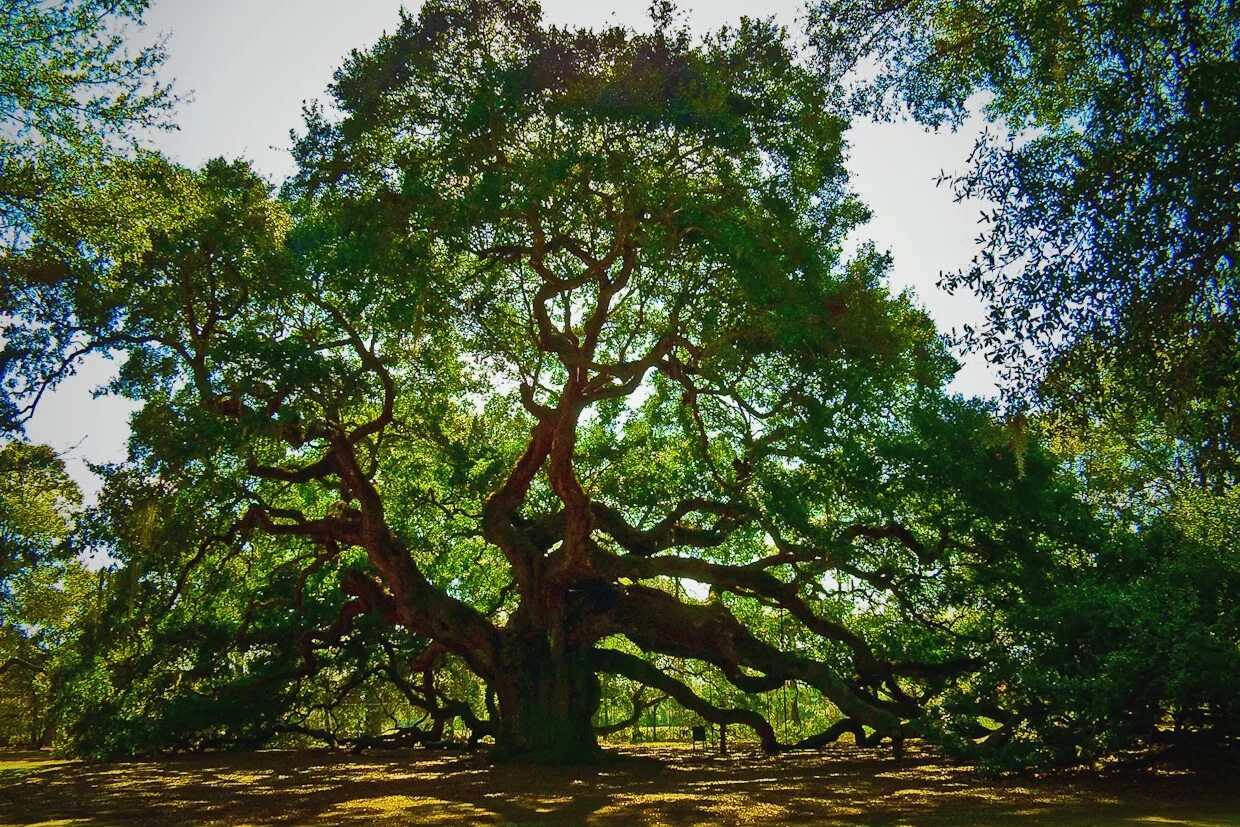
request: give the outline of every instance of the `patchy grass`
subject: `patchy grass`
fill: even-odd
[[[1062,775],[1040,779],[987,779],[916,749],[899,765],[884,752],[839,745],[817,752],[767,758],[747,751],[724,757],[675,745],[654,745],[621,750],[619,761],[592,768],[491,766],[481,754],[445,754],[414,750],[353,756],[319,751],[265,751],[105,763],[52,759],[41,753],[0,753],[0,825],[99,827],[103,825],[248,825],[635,824],[1010,825],[1240,825],[1240,778],[1160,771],[1106,775]]]
[[[36,773],[47,771],[57,766],[69,763],[69,759],[59,759],[53,758],[42,752],[6,752],[0,751],[0,788],[7,790],[8,786],[21,781],[29,775]]]

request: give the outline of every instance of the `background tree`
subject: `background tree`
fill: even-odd
[[[1178,735],[1234,733],[1237,646],[1236,544],[1216,528],[1232,520],[1237,463],[1237,418],[1236,215],[1240,157],[1236,112],[1240,18],[1228,4],[900,2],[819,4],[810,19],[822,71],[837,78],[865,62],[875,69],[853,85],[853,105],[890,116],[903,108],[924,124],[959,123],[971,96],[981,91],[985,112],[1000,129],[981,138],[966,173],[953,180],[958,196],[988,200],[972,268],[943,277],[948,288],[972,288],[990,303],[989,317],[980,329],[966,329],[963,341],[1004,366],[1013,398],[1037,408],[1033,429],[1045,433],[1081,479],[1087,499],[1111,525],[1113,541],[1059,575],[1060,587],[1049,604],[1016,608],[1009,631],[1025,641],[993,678],[1009,711],[1035,736],[1000,745],[1014,763],[1077,760],[1128,744],[1164,740],[1158,725],[1175,722]],[[1022,675],[1022,689],[1013,692],[1010,676]]]
[[[74,176],[91,175],[96,167],[134,139],[136,130],[164,125],[163,115],[173,102],[168,88],[155,81],[155,72],[165,56],[159,45],[131,51],[124,36],[124,23],[139,25],[148,4],[145,0],[5,0],[0,5],[0,131],[0,227],[10,248],[30,226],[28,212],[50,196],[78,189],[82,184]]]
[[[1177,476],[1174,468],[1157,464],[1176,456],[1174,441],[1150,422],[1144,432],[1117,434],[1100,426],[1088,432],[1051,430],[1055,449],[1069,459],[1085,484],[1081,493],[1106,528],[1087,555],[1065,554],[1058,565],[1026,580],[1017,599],[1004,604],[1000,635],[1007,645],[986,653],[984,666],[969,682],[946,692],[939,707],[940,740],[949,750],[1001,769],[1087,762],[1124,750],[1145,750],[1146,757],[1171,753],[1194,762],[1213,762],[1219,751],[1234,750],[1240,695],[1240,553],[1232,530],[1236,514],[1236,489],[1217,495]]]
[[[50,242],[84,235],[62,226],[82,222],[98,227],[110,208],[137,209],[125,187],[113,188],[107,208],[92,198],[137,146],[144,130],[170,127],[165,117],[175,101],[168,86],[157,82],[155,74],[165,55],[160,44],[134,49],[125,26],[140,27],[148,0],[0,0],[0,314],[15,312],[24,297],[19,288],[27,282],[57,281],[68,276],[67,260],[81,251]],[[9,427],[18,415],[7,396],[0,403],[0,426]],[[51,204],[60,204],[55,215],[45,214]]]
[[[67,540],[72,529],[73,514],[81,504],[80,492],[65,470],[62,460],[49,447],[11,440],[0,448],[0,700],[0,741],[30,746],[46,746],[54,734],[52,707],[57,688],[53,670],[56,654],[70,637],[89,579]]]
[[[1182,443],[1181,453],[1209,487],[1232,485],[1240,468],[1240,318],[1237,314],[1240,186],[1240,13],[1234,4],[1210,2],[1107,2],[916,0],[817,4],[810,21],[823,70],[836,78],[861,61],[878,67],[858,88],[858,103],[872,111],[901,105],[928,126],[958,122],[972,94],[982,92],[985,112],[999,129],[980,138],[966,173],[953,180],[958,195],[982,200],[984,227],[972,267],[943,277],[945,287],[973,289],[989,303],[985,324],[965,330],[963,341],[1002,366],[1017,397],[1056,407],[1058,420],[1080,428],[1096,417],[1125,420],[1121,428],[1138,428],[1150,418]]]

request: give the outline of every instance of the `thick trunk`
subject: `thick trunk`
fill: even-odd
[[[591,720],[599,702],[599,687],[596,675],[584,653],[554,653],[544,637],[527,637],[505,648],[505,671],[495,682],[499,719],[495,732],[496,746],[492,756],[498,761],[542,763],[578,763],[598,760],[602,755]]]

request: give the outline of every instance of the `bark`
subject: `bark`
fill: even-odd
[[[719,708],[697,695],[688,686],[666,674],[650,663],[635,656],[615,650],[602,649],[595,652],[593,656],[594,662],[599,669],[628,677],[645,685],[658,689],[674,699],[685,708],[700,715],[706,720],[724,727],[731,722],[748,726],[758,737],[765,752],[772,753],[779,751],[779,745],[773,728],[761,715],[750,710]]]
[[[591,721],[599,703],[599,684],[592,664],[585,652],[573,651],[553,652],[550,639],[543,635],[526,635],[512,638],[501,653],[503,667],[493,682],[498,704],[499,718],[495,730],[494,760],[504,762],[517,761],[533,763],[571,763],[594,762],[603,756]]]
[[[645,651],[703,660],[719,667],[731,683],[744,691],[765,691],[775,688],[788,679],[797,679],[817,689],[846,715],[894,739],[909,734],[901,718],[915,716],[919,710],[914,705],[883,700],[862,691],[864,687],[840,677],[826,664],[783,651],[758,639],[725,608],[719,605],[689,605],[660,590],[631,585],[613,608],[614,631],[623,633]],[[760,675],[750,675],[745,669],[755,670]]]

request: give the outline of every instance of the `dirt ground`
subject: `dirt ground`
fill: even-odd
[[[54,759],[44,753],[0,753],[0,825],[224,825],[657,824],[990,825],[1240,825],[1240,779],[1225,772],[1208,775],[1167,770],[995,780],[915,750],[899,765],[885,752],[838,745],[820,752],[768,757],[745,751],[724,757],[675,744],[622,749],[623,761],[582,769],[491,766],[483,755],[408,751],[351,755],[322,751],[265,751],[105,763]]]

